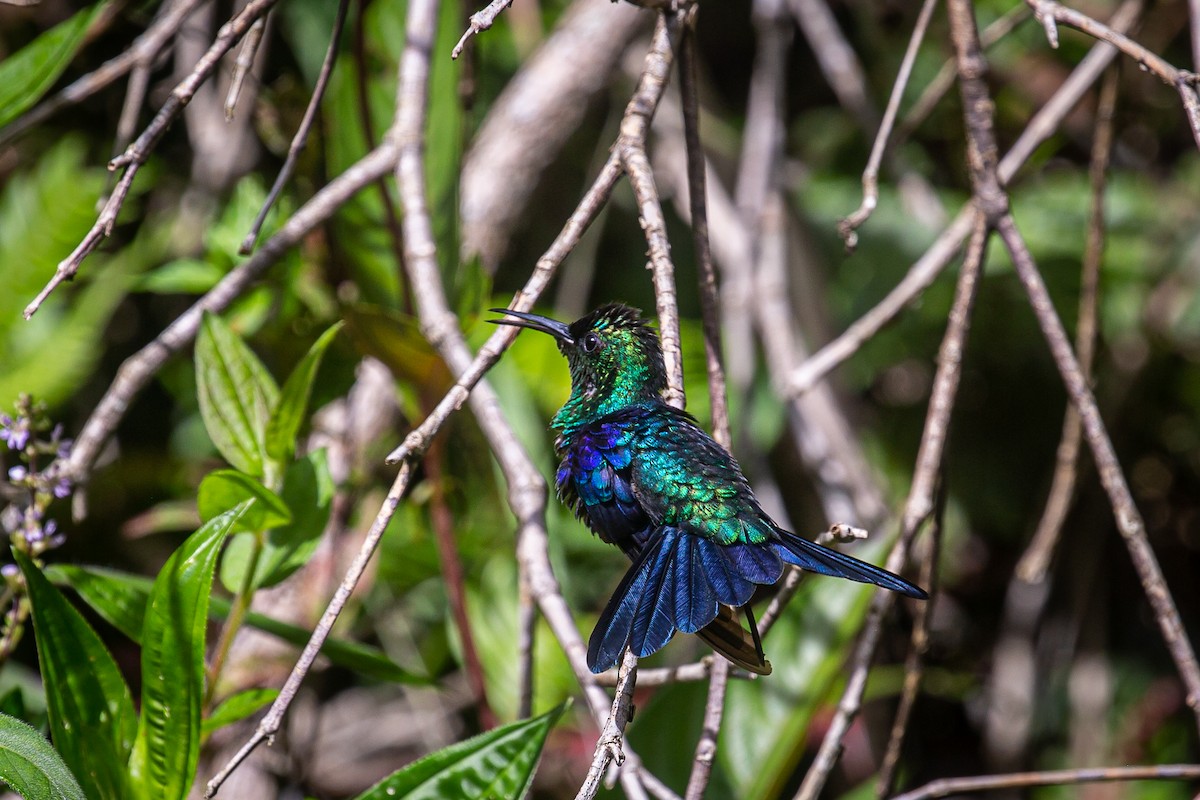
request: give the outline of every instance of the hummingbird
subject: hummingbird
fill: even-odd
[[[588,667],[596,674],[615,666],[627,646],[641,658],[663,649],[677,631],[697,635],[734,664],[757,674],[771,673],[749,604],[757,588],[779,582],[787,564],[812,572],[880,586],[913,598],[928,598],[921,588],[886,570],[797,536],[777,525],[761,507],[735,459],[688,414],[663,400],[667,379],[659,337],[637,309],[617,303],[602,306],[569,325],[541,315],[504,309],[490,309],[508,317],[489,321],[550,334],[569,364],[571,394],[552,419],[556,451],[561,460],[555,479],[557,495],[603,541],[618,546],[633,562],[600,616],[588,643]],[[749,632],[737,620],[736,608],[746,613]]]

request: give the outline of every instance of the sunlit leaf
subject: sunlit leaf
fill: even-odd
[[[32,613],[41,674],[45,685],[51,733],[57,750],[90,797],[106,800],[118,800],[132,796],[126,762],[132,746],[137,719],[128,688],[114,660],[97,635],[80,614],[24,554],[14,549],[13,555],[25,576]]]
[[[285,382],[277,405],[272,414],[266,433],[266,450],[269,456],[282,463],[290,458],[295,448],[295,440],[303,421],[317,373],[325,353],[341,328],[341,323],[337,323],[324,332],[313,345]]]
[[[518,800],[528,792],[547,734],[567,706],[562,705],[540,716],[510,724],[438,751],[398,771],[359,796],[356,800],[443,800],[447,798],[502,798]]]
[[[23,722],[10,716],[0,713],[0,781],[28,800],[88,800],[86,796],[70,770],[56,751],[37,731]]]
[[[209,599],[214,570],[223,542],[245,509],[244,505],[216,517],[190,536],[165,564],[151,589],[142,630],[142,710],[131,766],[132,773],[154,797],[168,800],[185,799],[195,776],[201,736],[201,705],[205,684],[204,660]]]
[[[249,717],[275,700],[279,693],[279,689],[269,688],[255,688],[239,692],[223,700],[202,723],[202,735],[207,736],[217,729]]]
[[[265,437],[271,411],[278,401],[278,388],[261,362],[237,335],[217,315],[205,314],[196,343],[196,374],[200,409],[208,432],[218,450],[236,468],[256,477],[264,477],[266,464]]]

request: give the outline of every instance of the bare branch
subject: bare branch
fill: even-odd
[[[249,74],[254,65],[266,28],[268,16],[264,16],[257,19],[245,35],[237,58],[224,106],[226,121],[234,119],[237,104],[246,78]]]
[[[1085,783],[1131,781],[1142,780],[1195,780],[1200,778],[1200,765],[1186,764],[1170,764],[1151,766],[1132,766],[1037,772],[941,779],[933,781],[918,789],[895,797],[894,800],[930,800],[970,792],[1066,785]]]

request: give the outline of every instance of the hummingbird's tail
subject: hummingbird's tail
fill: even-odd
[[[698,633],[717,620],[721,605],[739,607],[749,602],[756,584],[773,584],[779,580],[783,567],[778,555],[767,547],[748,545],[722,546],[710,540],[672,527],[665,527],[654,533],[622,580],[599,619],[589,641],[588,660],[590,670],[599,673],[615,665],[627,645],[641,658],[663,648],[676,632]],[[738,665],[759,673],[770,669],[753,639],[746,643],[745,633],[730,614],[729,619],[705,631],[703,638]],[[735,638],[733,628],[740,632]]]
[[[837,551],[822,546],[784,530],[775,529],[779,541],[774,543],[774,550],[786,563],[798,566],[805,570],[864,583],[874,584],[916,599],[927,599],[927,593],[918,586],[891,572]]]

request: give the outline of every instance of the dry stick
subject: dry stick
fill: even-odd
[[[947,58],[935,76],[925,88],[897,127],[894,142],[899,142],[907,139],[925,120],[948,91],[952,88],[956,75],[955,65],[953,58]],[[1023,5],[1017,5],[1007,12],[982,31],[980,35],[981,43],[985,51],[1010,33],[1030,16],[1029,8]]]
[[[329,81],[336,58],[338,44],[343,30],[350,0],[339,0],[329,44],[309,102],[303,117],[291,142],[284,162],[264,202],[239,248],[239,254],[247,255],[252,251],[270,210],[274,205],[294,171],[300,154],[306,145]]]
[[[1187,691],[1187,702],[1200,725],[1200,667],[1156,558],[1148,542],[1144,522],[1130,492],[1093,395],[1034,260],[1007,209],[1007,199],[1000,186],[994,162],[983,160],[978,167],[973,163],[973,180],[981,181],[986,191],[975,190],[982,204],[993,203],[1004,209],[995,227],[1011,257],[1073,405],[1077,408],[1103,486],[1110,499],[1118,526],[1174,662]],[[978,44],[972,9],[967,0],[950,0],[952,29],[960,65],[970,154],[995,151],[991,99],[981,77],[987,67]],[[998,191],[998,200],[989,196]],[[1106,28],[1112,36],[1122,38]]]
[[[918,605],[914,613],[913,629],[905,665],[905,674],[902,692],[879,773],[875,795],[882,800],[894,792],[904,741],[923,676],[923,661],[929,646],[929,624],[937,598],[938,582],[938,564],[941,551],[945,489],[944,484],[940,493],[939,508],[931,523],[927,549],[920,573],[920,584],[929,594],[929,600]]]
[[[865,169],[862,175],[863,199],[858,209],[839,222],[838,229],[847,249],[851,251],[857,246],[857,229],[869,219],[878,202],[878,180],[879,170],[898,111],[901,99],[910,78],[915,59],[926,34],[937,0],[924,0],[897,75]]]
[[[597,793],[610,764],[622,765],[625,760],[623,749],[623,731],[633,714],[632,697],[637,675],[637,657],[627,648],[619,667],[618,678],[611,708],[597,741],[593,760],[582,784],[574,800],[593,800]]]
[[[1175,88],[1179,94],[1196,144],[1200,149],[1200,95],[1197,91],[1198,76],[1194,73],[1176,68],[1161,57],[1109,26],[1103,24],[1091,17],[1064,6],[1054,0],[1026,0],[1038,20],[1042,22],[1051,47],[1058,47],[1057,23],[1068,25],[1098,39],[1108,42],[1135,60],[1141,67],[1154,73],[1165,83]]]
[[[1080,293],[1075,341],[1077,356],[1085,377],[1090,381],[1097,334],[1098,283],[1105,242],[1105,220],[1104,201],[1108,167],[1113,141],[1113,119],[1119,84],[1119,70],[1111,68],[1101,86],[1096,115],[1095,135],[1090,166],[1090,178],[1092,193],[1092,210],[1083,257]],[[1056,456],[1056,466],[1045,509],[1029,545],[1015,568],[1015,578],[1027,583],[1040,583],[1045,577],[1073,498],[1078,475],[1078,459],[1082,436],[1081,421],[1075,407],[1068,404]]]
[[[56,473],[77,484],[85,481],[102,449],[138,394],[169,358],[193,342],[204,312],[218,313],[244,292],[270,266],[314,228],[330,217],[338,207],[369,183],[391,171],[396,153],[395,143],[388,141],[365,156],[319,191],[306,203],[250,258],[235,268],[152,341],[122,363],[113,382],[87,420],[76,439],[69,458]]]
[[[698,661],[671,667],[653,668],[649,669],[639,668],[638,683],[640,687],[659,686],[673,683],[694,682],[708,679],[713,665],[720,657],[713,655],[703,657]],[[597,675],[596,680],[601,686],[616,686],[619,677],[618,670],[614,669]],[[743,679],[755,680],[758,676],[740,669],[731,669],[728,677]]]
[[[841,334],[797,366],[788,379],[785,393],[795,396],[810,390],[830,372],[853,355],[927,288],[958,251],[971,229],[972,208],[966,207],[953,221],[883,300],[853,323]],[[1117,50],[1105,42],[1093,47],[1051,99],[1037,112],[1000,163],[998,169],[1001,182],[1007,185],[1040,144],[1047,139],[1116,55]],[[1141,12],[1142,0],[1125,0],[1113,15],[1110,24],[1114,32],[1128,30]]]
[[[986,248],[988,226],[984,214],[978,214],[956,288],[947,328],[938,353],[938,363],[915,467],[914,476],[901,521],[901,533],[886,562],[886,568],[894,572],[902,571],[914,536],[935,511],[935,495],[940,478],[951,416],[961,376],[963,355]],[[840,754],[842,741],[860,708],[869,670],[882,630],[883,619],[893,602],[894,594],[879,588],[872,598],[863,627],[863,632],[850,662],[846,688],[813,763],[795,796],[796,800],[815,800],[820,793]]]
[[[190,101],[198,88],[212,74],[220,60],[246,32],[256,19],[268,12],[277,0],[250,0],[246,7],[220,29],[213,43],[191,72],[176,88],[150,124],[136,141],[128,147],[124,153],[108,162],[110,171],[125,166],[125,171],[104,206],[96,222],[71,254],[58,265],[54,275],[33,301],[24,310],[24,317],[29,320],[54,289],[75,276],[81,263],[111,232],[137,172],[170,124]]]
[[[1189,0],[1189,22],[1191,46],[1193,61],[1193,71],[1200,71],[1200,0]]]
[[[113,153],[114,157],[127,147],[136,129],[138,118],[148,90],[151,70],[150,63],[138,63],[132,68],[121,113],[117,123]]]
[[[720,328],[720,312],[716,279],[709,242],[706,199],[706,165],[699,132],[695,19],[694,13],[683,29],[680,44],[679,76],[687,159],[689,205],[696,255],[709,392],[711,401],[713,434],[717,443],[732,453],[732,444],[725,378],[722,362]],[[685,793],[686,800],[699,800],[707,787],[716,753],[730,668],[729,660],[719,657],[713,662],[702,728]]]
[[[469,19],[469,26],[451,52],[451,58],[456,60],[461,54],[469,38],[491,28],[501,13],[512,5],[513,0],[492,0],[484,9],[471,15]]]
[[[49,118],[62,109],[80,102],[139,66],[148,69],[163,48],[178,32],[183,22],[205,0],[176,0],[124,51],[95,70],[81,77],[0,131],[0,145],[6,144],[14,138]]]
[[[616,148],[635,195],[640,223],[648,242],[649,268],[652,273],[667,382],[664,397],[667,403],[681,409],[685,407],[679,327],[673,264],[670,255],[670,246],[652,170],[646,152],[646,144],[650,123],[669,77],[672,61],[671,39],[679,26],[678,15],[661,13],[652,38],[652,46],[645,59],[642,78],[621,122]]]
[[[1132,766],[1037,772],[941,779],[935,780],[916,790],[897,796],[892,800],[932,800],[961,793],[1090,783],[1144,780],[1200,780],[1200,765],[1190,764],[1170,764],[1151,766]]]
[[[239,52],[224,105],[224,113],[227,121],[233,121],[237,105],[246,77],[252,68],[266,29],[267,15],[256,20],[244,37]]]

